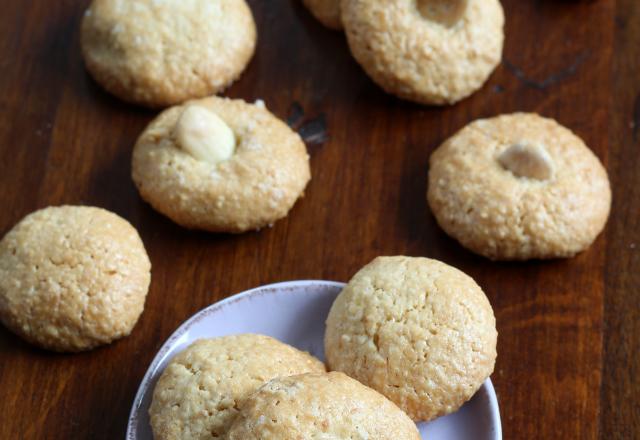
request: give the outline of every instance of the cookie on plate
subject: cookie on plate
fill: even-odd
[[[326,320],[325,351],[328,369],[343,372],[381,393],[399,406],[415,421],[427,421],[455,411],[471,398],[493,371],[496,357],[497,330],[492,307],[482,290],[471,277],[456,269],[436,260],[398,256],[394,257],[378,257],[359,271],[349,282],[336,299]]]
[[[501,60],[504,36],[504,13],[499,0],[343,0],[342,5],[342,19],[352,54],[371,78],[387,92],[418,103],[439,105],[456,103],[481,88]]]
[[[241,232],[265,227],[286,216],[296,201],[301,196],[310,178],[309,157],[302,139],[284,123],[268,111],[261,102],[250,104],[240,100],[212,97],[190,102],[164,111],[147,127],[138,140],[133,152],[132,175],[142,197],[156,209],[182,226],[216,232]]]
[[[30,214],[13,227],[0,242],[0,319],[6,327],[26,340],[41,347],[57,351],[71,352],[87,350],[130,334],[143,310],[150,281],[150,261],[137,231],[125,220],[115,214],[99,208],[79,206],[48,207]]]
[[[354,439],[398,440],[421,439],[416,426],[409,417],[394,404],[379,393],[363,385],[357,381],[339,372],[332,373],[306,374],[274,379],[263,386],[243,402],[241,411],[229,431],[228,440],[272,440],[317,439],[333,440]]]
[[[449,139],[431,155],[427,198],[434,216],[445,232],[459,241],[464,247],[494,260],[514,260],[541,259],[573,256],[589,247],[604,227],[610,211],[611,191],[607,173],[598,159],[579,137],[553,120],[535,114],[517,113],[472,122]]]
[[[340,0],[303,0],[303,2],[307,8],[315,17],[319,21],[326,27],[336,30],[340,30],[343,29],[340,12]]]
[[[325,371],[323,364],[312,356],[267,336],[252,334],[242,334],[211,339],[198,340],[173,358],[164,371],[155,387],[149,413],[155,440],[183,440],[225,437],[228,429],[240,410],[241,401],[269,380],[282,376]]]
[[[111,93],[126,101],[150,107],[166,107],[190,99],[204,97],[222,91],[240,76],[253,55],[256,42],[256,28],[250,9],[244,0],[93,0],[86,12],[81,25],[81,45],[86,67],[99,84]]]

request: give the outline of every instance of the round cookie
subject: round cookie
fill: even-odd
[[[437,221],[446,233],[458,240],[464,247],[494,260],[519,260],[570,257],[590,246],[605,225],[610,211],[611,191],[607,173],[598,159],[576,135],[553,120],[533,114],[517,113],[472,122],[440,146],[431,156],[427,199]]]
[[[241,412],[229,431],[228,440],[286,440],[309,439],[337,440],[350,439],[402,440],[421,439],[413,421],[393,403],[377,392],[363,385],[357,381],[339,372],[332,373],[308,374],[277,378],[267,383],[243,402]]]
[[[284,217],[302,194],[310,178],[309,157],[304,144],[299,135],[259,104],[252,105],[240,100],[211,97],[168,109],[157,117],[140,136],[133,152],[132,175],[142,197],[156,209],[182,226],[216,232],[242,232],[267,226]],[[229,127],[228,133],[222,126],[214,133],[201,136],[201,140],[218,140],[224,138],[218,132],[236,137],[236,144],[231,155],[225,159],[209,161],[199,159],[185,149],[176,131],[186,112],[193,107],[200,112],[217,115],[218,122]],[[201,135],[206,124],[194,124],[194,134]],[[229,152],[225,145],[225,155]]]
[[[190,99],[203,97],[222,91],[240,76],[253,55],[256,42],[256,28],[250,9],[244,0],[93,0],[86,12],[81,25],[81,45],[86,67],[98,83],[111,93],[126,101],[150,107],[166,107]]]
[[[149,413],[155,440],[183,440],[224,437],[228,429],[240,410],[241,401],[268,381],[277,377],[314,372],[325,372],[324,365],[313,356],[266,336],[251,333],[196,341],[173,358],[162,374],[155,388]]]
[[[465,98],[481,87],[501,60],[504,36],[504,13],[499,0],[400,0],[343,0],[342,5],[342,18],[351,52],[355,58],[373,80],[386,91],[399,97],[424,104],[452,104]]]
[[[47,349],[72,352],[90,349],[130,334],[143,310],[150,281],[150,262],[138,233],[128,222],[115,214],[99,208],[76,206],[61,206],[43,209],[30,214],[13,227],[0,242],[0,319],[6,327],[26,340]]]
[[[427,421],[455,411],[471,398],[495,368],[497,333],[493,310],[481,288],[468,275],[435,259],[399,257],[377,257],[357,273],[339,295],[332,306],[326,322],[325,351],[328,369],[341,371],[383,394],[401,408],[415,421]]]
[[[339,30],[343,29],[340,12],[340,0],[303,0],[304,4],[317,20],[327,27],[335,30]]]

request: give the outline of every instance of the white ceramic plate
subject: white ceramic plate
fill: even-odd
[[[148,369],[138,390],[130,415],[127,431],[127,440],[152,440],[153,436],[149,425],[148,410],[156,381],[171,358],[197,339],[243,333],[258,333],[267,335],[306,351],[324,360],[323,343],[326,317],[335,298],[343,287],[343,283],[323,281],[293,281],[264,286],[235,295],[201,310],[180,326],[161,348]],[[457,412],[429,423],[420,423],[419,427],[422,437],[431,440],[502,440],[501,425],[497,400],[491,381],[487,380],[473,398]]]

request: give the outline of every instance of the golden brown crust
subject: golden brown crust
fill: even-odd
[[[533,114],[517,113],[473,122],[449,139],[431,155],[427,199],[432,211],[442,229],[468,249],[492,259],[503,260],[523,260],[537,258],[569,257],[586,249],[603,229],[609,214],[611,202],[611,191],[607,173],[598,159],[581,140],[569,130],[552,120]],[[506,149],[518,143],[535,145],[545,150],[553,169],[553,176],[546,181],[519,177],[504,167],[498,159]]]
[[[0,242],[0,319],[11,330],[25,339],[44,348],[59,351],[81,351],[105,344],[129,334],[143,310],[150,279],[150,262],[138,233],[127,221],[112,213],[99,208],[72,206],[62,206],[43,209],[30,214],[17,224]]]
[[[200,105],[214,112],[230,126],[239,140],[235,153],[229,160],[215,164],[199,161],[180,149],[170,133],[185,106],[173,107],[163,112],[150,124],[137,141],[133,154],[132,175],[142,197],[156,209],[182,226],[217,232],[241,232],[265,227],[284,217],[302,194],[310,178],[309,158],[306,148],[299,135],[261,106],[248,104],[241,100],[213,97],[186,103]]]
[[[240,76],[253,55],[256,41],[256,28],[250,9],[244,0],[222,0],[213,2],[206,0],[166,0],[161,2],[150,0],[94,0],[86,12],[81,27],[81,45],[86,67],[99,84],[111,93],[126,101],[155,108],[177,104],[186,100],[210,95],[222,91]]]
[[[414,422],[393,403],[377,392],[339,372],[331,373],[314,373],[274,379],[263,386],[243,402],[242,409],[229,432],[228,440],[287,440],[310,439],[337,440],[352,439],[387,440],[419,440],[420,436]]]
[[[238,413],[243,400],[266,382],[276,377],[315,372],[325,372],[324,365],[312,356],[267,336],[251,334],[243,334],[196,341],[173,358],[162,374],[154,390],[152,402],[149,411],[155,440],[180,440],[224,438],[228,429]]]
[[[355,58],[373,80],[386,91],[402,98],[425,104],[452,104],[468,96],[481,87],[501,60],[503,41],[504,14],[499,0],[469,0],[467,7],[463,8],[459,19],[453,24],[444,23],[424,16],[415,0],[342,0],[342,18],[351,52]],[[453,0],[463,4],[466,0]]]
[[[492,372],[495,364],[497,335],[495,320],[492,308],[482,290],[471,278],[454,268],[434,259],[400,257],[378,257],[359,271],[338,296],[329,313],[325,338],[325,353],[329,369],[342,371],[384,395],[399,406],[415,421],[426,421],[455,411],[473,395]]]

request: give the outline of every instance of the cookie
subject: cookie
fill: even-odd
[[[493,310],[481,288],[468,275],[437,260],[397,256],[376,258],[357,273],[339,295],[332,306],[326,322],[325,351],[328,369],[341,371],[383,394],[401,408],[415,421],[427,421],[455,411],[471,398],[493,371],[496,357],[497,332]]]
[[[340,12],[340,0],[303,0],[304,4],[317,20],[327,27],[335,30],[339,30],[343,29]]]
[[[142,197],[156,209],[182,226],[216,232],[242,232],[267,226],[286,216],[310,180],[309,157],[301,137],[273,115],[260,103],[252,105],[243,101],[211,97],[168,109],[153,120],[138,140],[133,152],[132,175]]]
[[[472,251],[495,260],[519,260],[570,257],[588,248],[604,227],[611,209],[611,191],[607,173],[598,159],[576,135],[553,120],[533,114],[518,113],[472,122],[449,139],[431,155],[427,198],[435,218],[444,231]]]
[[[108,91],[123,100],[133,103],[154,108],[174,105],[190,99],[208,96],[222,91],[238,78],[253,56],[256,43],[256,29],[252,13],[245,0],[93,0],[83,18],[81,28],[81,45],[86,67],[96,81]]]
[[[61,206],[46,208],[29,214],[10,230],[0,242],[0,320],[9,329],[29,342],[50,350],[69,352],[87,350],[129,335],[142,312],[150,281],[150,261],[137,231],[125,220],[115,214],[99,208],[79,206]]]
[[[162,374],[155,387],[149,413],[155,440],[183,440],[225,437],[228,429],[237,416],[242,401],[266,382],[277,377],[314,372],[324,372],[324,365],[314,357],[267,336],[251,334],[244,334],[196,341],[172,359]]]
[[[416,426],[398,407],[383,396],[353,379],[339,372],[308,374],[277,378],[267,383],[243,402],[241,412],[229,431],[228,440],[285,440],[308,439],[339,440],[348,439],[402,440],[421,439]]]
[[[452,104],[465,98],[482,87],[501,59],[503,46],[504,13],[499,0],[389,0],[343,0],[342,5],[342,20],[352,54],[370,77],[387,92],[402,98],[420,103],[437,105]]]

